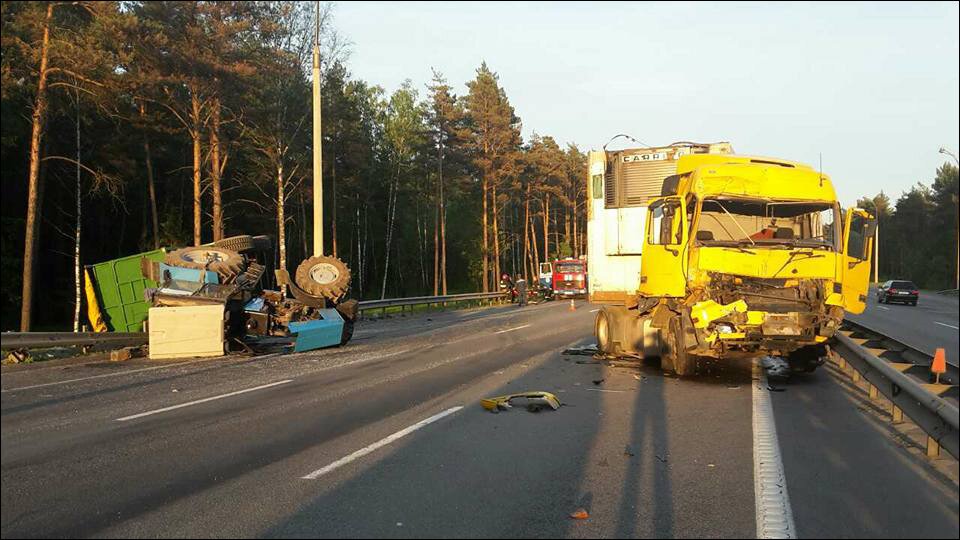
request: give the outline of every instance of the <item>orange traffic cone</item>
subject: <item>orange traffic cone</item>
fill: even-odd
[[[941,374],[946,372],[946,367],[945,350],[942,348],[937,348],[931,367],[931,372],[936,375],[936,383],[939,384],[939,378]]]
[[[574,299],[571,298],[570,303],[569,311],[575,311],[576,309]]]

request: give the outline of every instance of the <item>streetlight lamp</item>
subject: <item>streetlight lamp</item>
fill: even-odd
[[[955,286],[960,290],[960,205],[958,209],[955,228],[957,241],[957,262],[955,278]],[[953,158],[956,163],[960,164],[956,155],[944,147],[939,147],[939,153],[948,155]],[[958,204],[958,198],[955,193],[953,196],[953,202]]]

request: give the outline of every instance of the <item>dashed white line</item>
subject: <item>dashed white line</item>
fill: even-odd
[[[117,422],[122,422],[144,417],[199,404],[234,396],[276,386],[292,382],[292,378],[272,383],[206,398],[163,408],[123,417],[116,419]]]
[[[936,324],[950,328],[956,330],[960,329],[960,327],[937,321],[935,321]]]
[[[495,332],[495,334],[500,334],[517,330],[529,327],[532,324],[528,324],[524,325],[508,329],[502,330]]]
[[[878,308],[882,310],[889,311],[890,309],[890,308],[883,306],[877,306]]]
[[[762,374],[758,384],[754,384],[752,397],[753,409],[753,450],[756,518],[757,538],[796,538],[796,533],[779,446],[766,375]]]
[[[601,309],[599,308],[591,310],[590,309],[590,313],[594,313],[599,311]]]
[[[310,473],[302,477],[302,479],[309,480],[314,480],[344,465],[348,464],[381,448],[409,434],[460,410],[464,407],[462,406],[456,406],[434,415],[395,433],[389,436],[350,454],[328,465]]]

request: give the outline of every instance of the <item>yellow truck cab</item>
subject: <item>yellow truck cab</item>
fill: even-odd
[[[865,308],[875,224],[873,217],[861,209],[841,210],[830,177],[804,164],[769,158],[716,154],[695,154],[680,157],[676,175],[665,178],[660,197],[649,202],[639,283],[635,299],[624,306],[605,306],[598,314],[595,327],[600,349],[612,355],[659,356],[665,367],[683,375],[694,373],[697,357],[786,356],[794,369],[813,371],[826,354],[825,344],[838,328],[846,311],[860,314]]]

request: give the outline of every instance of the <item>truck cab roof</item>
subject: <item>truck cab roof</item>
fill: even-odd
[[[836,194],[829,176],[820,172],[805,164],[774,158],[721,154],[696,154],[682,156],[678,163],[678,174],[680,178],[678,194],[692,193],[700,198],[724,196],[776,200],[791,200],[836,201]]]

